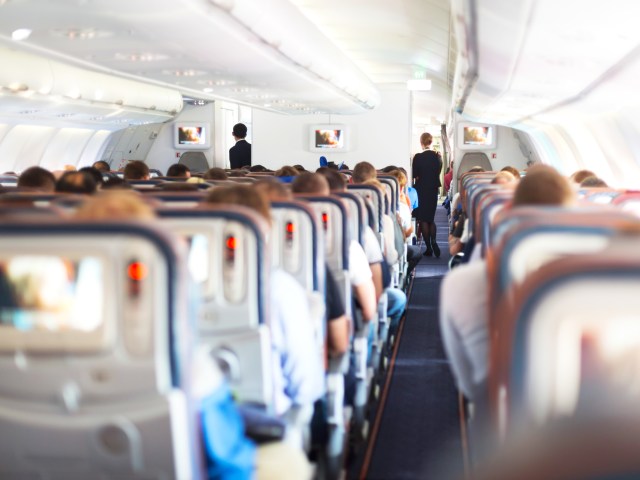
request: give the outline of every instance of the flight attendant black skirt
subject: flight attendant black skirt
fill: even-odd
[[[414,214],[417,220],[432,223],[434,222],[435,213],[438,201],[438,190],[429,189],[426,191],[416,186],[416,188],[418,195],[418,207],[414,210]]]

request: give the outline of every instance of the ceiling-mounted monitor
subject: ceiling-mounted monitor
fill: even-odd
[[[315,152],[323,153],[340,152],[344,152],[348,150],[349,142],[349,133],[346,125],[328,124],[311,125],[309,134],[310,140],[310,151]]]
[[[184,150],[201,150],[210,148],[211,144],[211,135],[210,124],[206,122],[176,122],[174,125],[174,148]]]
[[[484,150],[495,149],[497,145],[497,126],[495,125],[475,123],[459,123],[457,133],[458,140],[457,142],[458,148],[465,150]]]

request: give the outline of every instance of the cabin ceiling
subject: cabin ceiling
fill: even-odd
[[[380,104],[379,88],[394,86],[403,88],[411,78],[424,78],[432,80],[431,92],[413,92],[414,123],[442,123],[450,109],[449,0],[214,0],[0,0],[0,40],[5,46],[97,71],[178,89],[186,97],[208,100],[224,100],[289,114],[329,113],[350,114],[366,112]],[[11,40],[16,29],[31,29],[30,37],[20,41]]]

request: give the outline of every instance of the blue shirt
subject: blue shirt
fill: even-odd
[[[412,210],[418,207],[418,196],[417,192],[415,188],[410,186],[407,186],[407,193],[411,204],[411,208]]]

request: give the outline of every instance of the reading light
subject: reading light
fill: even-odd
[[[130,279],[136,281],[140,281],[145,279],[148,272],[147,268],[144,264],[140,262],[134,261],[129,264],[127,268],[127,273]]]
[[[407,89],[411,91],[431,91],[432,81],[428,79],[412,79],[407,81]]]
[[[11,36],[12,40],[16,41],[20,41],[25,40],[31,35],[32,31],[32,30],[24,28],[20,28],[22,29],[17,29],[12,32]]]

